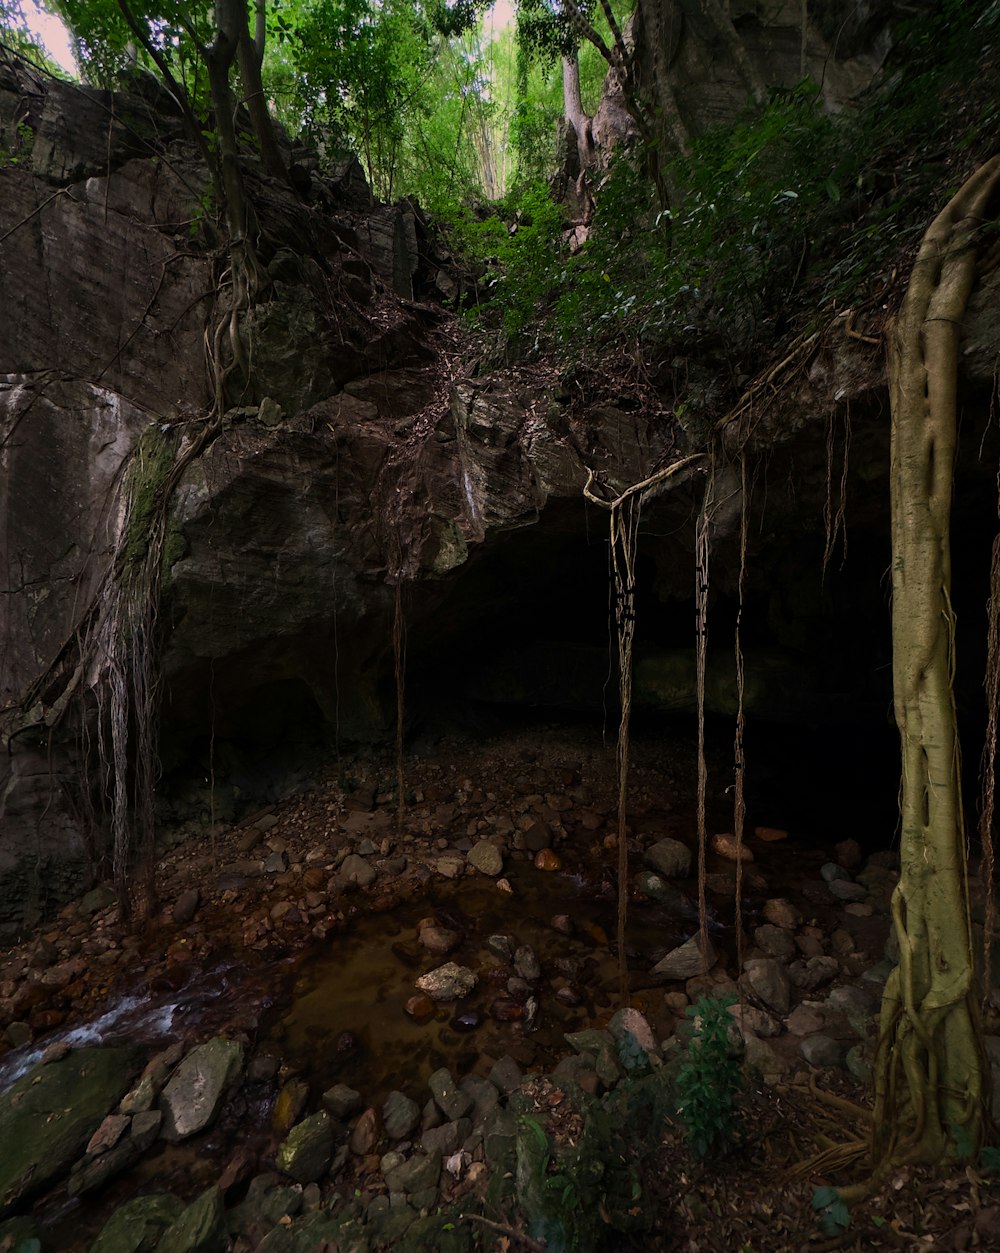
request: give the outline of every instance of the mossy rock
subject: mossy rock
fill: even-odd
[[[225,1232],[225,1220],[221,1192],[214,1186],[205,1191],[191,1204],[184,1209],[165,1232],[156,1248],[157,1253],[222,1253],[228,1244]]]
[[[339,1249],[341,1253],[367,1253],[371,1245],[358,1219],[332,1218],[328,1213],[318,1212],[296,1220],[291,1225],[275,1227],[257,1247],[256,1253],[310,1253],[317,1248],[329,1244]]]
[[[101,1122],[130,1088],[139,1053],[131,1048],[92,1048],[74,1050],[59,1060],[34,1068],[0,1098],[0,1216],[7,1215],[20,1200],[36,1193],[66,1172]]]
[[[174,1224],[186,1208],[180,1199],[168,1194],[153,1194],[134,1198],[118,1208],[108,1220],[90,1249],[90,1253],[153,1253],[165,1231]]]

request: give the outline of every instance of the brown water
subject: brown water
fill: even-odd
[[[464,879],[430,888],[426,897],[406,904],[387,915],[360,917],[350,932],[331,937],[324,950],[304,963],[292,990],[292,1004],[271,1026],[265,1044],[322,1089],[338,1081],[356,1088],[371,1102],[397,1087],[419,1097],[430,1074],[442,1065],[461,1075],[509,1052],[523,1066],[541,1065],[566,1051],[563,1033],[606,1021],[618,1006],[617,962],[606,937],[613,936],[615,904],[610,895],[566,873],[541,872],[524,863],[508,873],[514,895],[502,894],[492,881]],[[494,932],[512,936],[516,946],[529,945],[541,964],[542,976],[532,989],[538,1003],[537,1028],[527,1032],[523,1023],[492,1021],[489,1009],[498,998],[506,999],[506,978],[514,972],[484,946]],[[459,1003],[438,1006],[433,1019],[420,1025],[405,1013],[405,1002],[416,993],[415,979],[447,960],[469,967],[480,976],[476,989]],[[637,970],[648,971],[650,951],[661,951],[687,938],[694,926],[686,919],[670,918],[662,908],[646,904],[632,907],[626,945],[639,956]],[[461,945],[445,957],[429,954],[418,945],[417,922],[431,915],[463,936]],[[481,1026],[465,1033],[452,1025],[457,1014],[481,1014]],[[556,998],[556,989],[568,981],[580,998],[580,1005],[569,1006]],[[573,932],[567,935],[551,926],[553,915],[569,915]],[[655,996],[645,1008],[655,1016],[661,997]],[[350,1033],[355,1047],[345,1047],[344,1032]]]

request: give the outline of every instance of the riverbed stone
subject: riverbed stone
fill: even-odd
[[[356,1155],[362,1157],[371,1153],[377,1144],[381,1133],[381,1123],[376,1109],[369,1107],[362,1112],[350,1135],[349,1142],[350,1151]]]
[[[416,979],[416,986],[437,1002],[447,1002],[460,999],[468,995],[478,983],[478,976],[470,969],[450,961]]]
[[[121,1048],[89,1048],[73,1050],[58,1061],[34,1068],[0,1097],[0,1218],[10,1211],[16,1202],[38,1191],[67,1171],[103,1120],[128,1089],[137,1066],[136,1050]]]
[[[706,947],[703,951],[699,934],[695,934],[686,942],[667,953],[651,970],[651,974],[662,980],[685,980],[709,970],[715,962],[715,953],[710,941],[706,941]]]
[[[308,1184],[321,1178],[329,1165],[333,1144],[333,1128],[329,1115],[324,1109],[307,1118],[291,1129],[287,1137],[278,1149],[275,1160],[279,1170],[301,1184]]]
[[[491,877],[499,875],[503,867],[503,859],[499,849],[490,840],[480,840],[469,851],[467,855],[468,862],[481,873]]]
[[[244,1058],[244,1046],[238,1041],[217,1037],[191,1051],[181,1062],[161,1093],[160,1102],[164,1117],[161,1135],[168,1141],[179,1142],[206,1129],[215,1120],[227,1090],[240,1076]]]
[[[764,902],[763,913],[766,921],[776,926],[789,930],[794,930],[801,925],[802,919],[800,911],[785,898],[771,898]]]
[[[172,917],[175,924],[184,926],[192,921],[198,909],[201,899],[200,891],[196,886],[183,892],[177,897],[172,910]]]
[[[344,1119],[349,1118],[360,1111],[364,1105],[361,1094],[347,1085],[341,1083],[333,1085],[322,1094],[321,1101],[324,1107],[337,1118]]]
[[[792,960],[796,953],[796,945],[794,939],[788,930],[777,926],[772,923],[765,923],[755,929],[754,938],[757,945],[768,956],[786,961]]]
[[[102,1228],[94,1243],[90,1247],[90,1253],[152,1253],[165,1231],[178,1219],[185,1208],[183,1201],[169,1194],[151,1194],[134,1198],[117,1208]]]
[[[428,1084],[435,1102],[448,1119],[455,1120],[467,1114],[472,1107],[473,1102],[471,1097],[459,1088],[449,1070],[443,1067],[431,1074]]]
[[[363,857],[357,854],[349,854],[344,860],[340,868],[340,878],[346,883],[351,883],[363,888],[372,884],[377,877],[377,871],[374,866]]]
[[[667,878],[686,878],[690,872],[691,853],[687,846],[681,842],[670,838],[665,838],[658,841],[645,850],[644,857],[646,863],[655,871]]]
[[[505,1055],[494,1063],[489,1073],[489,1079],[503,1095],[508,1095],[521,1084],[523,1077],[521,1069],[513,1058],[509,1055]]]
[[[639,1010],[633,1007],[627,1007],[617,1010],[608,1024],[608,1031],[615,1041],[619,1042],[629,1034],[636,1042],[647,1054],[659,1052],[657,1042],[649,1022]]]
[[[383,1105],[382,1120],[384,1128],[390,1139],[398,1141],[407,1138],[418,1126],[420,1119],[420,1109],[416,1102],[398,1090],[388,1094]]]
[[[788,1014],[791,1001],[791,987],[788,974],[784,966],[773,958],[749,959],[744,965],[743,985],[748,993],[769,1009],[783,1017]]]
[[[857,902],[864,901],[868,895],[868,890],[863,884],[844,879],[834,879],[827,884],[830,893],[839,900],[847,902]]]
[[[430,1188],[437,1188],[440,1177],[442,1157],[439,1151],[425,1154],[416,1154],[385,1174],[385,1181],[391,1193],[415,1194]]]
[[[844,1055],[844,1047],[840,1042],[825,1034],[819,1033],[803,1038],[800,1045],[800,1051],[804,1059],[812,1065],[819,1067],[836,1067],[841,1065]]]
[[[156,1253],[220,1253],[227,1245],[222,1198],[218,1189],[213,1186],[204,1192],[180,1214],[165,1232],[156,1248]]]
[[[514,957],[514,967],[519,977],[529,982],[533,982],[541,978],[541,967],[536,955],[530,946],[522,945],[516,951]]]

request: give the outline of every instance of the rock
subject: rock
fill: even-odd
[[[835,863],[829,862],[823,864],[820,868],[820,873],[821,877],[825,882],[830,883],[838,879],[850,880],[851,876],[845,868]]]
[[[156,1253],[219,1253],[227,1247],[224,1213],[221,1194],[217,1188],[213,1187],[202,1193],[200,1197],[184,1210],[165,1232],[156,1247]]]
[[[324,1109],[305,1119],[291,1130],[277,1152],[275,1161],[279,1170],[301,1184],[308,1184],[321,1178],[329,1166],[333,1145],[333,1130],[330,1118]]]
[[[370,1106],[362,1113],[354,1127],[349,1138],[349,1147],[351,1152],[357,1156],[364,1157],[371,1153],[377,1144],[381,1133],[380,1122],[377,1111]]]
[[[492,1067],[489,1073],[489,1079],[503,1095],[508,1096],[519,1087],[523,1078],[521,1070],[514,1059],[508,1055],[503,1055]]]
[[[324,1107],[336,1117],[342,1119],[349,1118],[362,1109],[363,1103],[360,1093],[343,1084],[336,1084],[322,1094],[321,1100]]]
[[[496,934],[488,937],[485,942],[486,949],[503,962],[508,965],[513,963],[515,944],[513,937],[503,934]]]
[[[853,871],[859,868],[862,862],[862,851],[858,841],[852,838],[848,838],[836,844],[834,850],[837,862],[848,870]]]
[[[551,841],[551,831],[545,823],[535,819],[527,829],[523,831],[524,847],[533,854],[549,848]]]
[[[754,858],[752,851],[745,843],[737,847],[736,837],[731,833],[719,833],[712,836],[710,842],[711,851],[729,861],[733,862],[740,860],[746,863],[753,862]]]
[[[437,1188],[440,1177],[442,1158],[440,1153],[433,1152],[426,1154],[417,1154],[384,1174],[390,1193],[418,1193],[430,1188]]]
[[[825,1016],[814,1008],[801,1003],[789,1014],[786,1020],[786,1027],[791,1034],[802,1037],[820,1032],[825,1023]]]
[[[17,1202],[39,1191],[66,1172],[105,1118],[129,1088],[137,1059],[133,1049],[87,1048],[72,1051],[59,1061],[31,1070],[0,1097],[0,1216],[5,1216]]]
[[[841,1064],[844,1054],[844,1048],[840,1042],[825,1034],[816,1034],[805,1037],[800,1044],[800,1051],[805,1060],[812,1065],[819,1067],[836,1067]]]
[[[700,945],[700,937],[697,933],[682,945],[674,949],[661,959],[651,970],[651,974],[662,980],[685,980],[710,969],[715,963],[715,953],[710,941],[707,941],[707,949],[703,952]]]
[[[469,968],[450,962],[431,971],[417,979],[416,986],[436,1002],[457,1000],[467,996],[478,983],[478,976]]]
[[[377,877],[377,872],[374,866],[357,854],[350,854],[344,860],[340,868],[340,878],[347,883],[352,883],[363,888],[371,885]]]
[[[271,1112],[271,1128],[280,1136],[285,1136],[302,1114],[309,1097],[309,1085],[305,1080],[292,1076],[282,1085]]]
[[[136,1197],[117,1208],[102,1228],[94,1243],[90,1247],[89,1253],[153,1253],[164,1232],[178,1219],[185,1208],[183,1201],[168,1194],[151,1194]]]
[[[788,831],[783,829],[765,826],[756,826],[754,829],[754,836],[764,842],[778,842],[788,838]]]
[[[748,1031],[761,1038],[773,1038],[781,1035],[782,1027],[780,1021],[765,1011],[753,1005],[737,1003],[729,1006],[728,1011],[738,1025],[745,1037]]]
[[[834,879],[828,883],[829,892],[838,899],[844,901],[858,902],[866,899],[868,895],[868,889],[862,884],[843,879]]]
[[[420,1109],[416,1102],[398,1091],[388,1093],[382,1109],[382,1121],[386,1134],[393,1140],[404,1140],[418,1127],[420,1119]]]
[[[107,1151],[115,1146],[128,1129],[131,1123],[131,1118],[123,1115],[109,1114],[102,1122],[88,1143],[85,1151],[87,1155],[94,1155]]]
[[[562,859],[550,848],[544,848],[536,853],[533,862],[535,868],[541,871],[552,872],[562,870]]]
[[[763,1040],[749,1034],[745,1041],[745,1064],[765,1077],[780,1076],[786,1073],[789,1068],[788,1062]]]
[[[765,923],[755,929],[754,938],[757,945],[768,956],[787,961],[791,960],[796,955],[796,944],[790,932],[771,923]]]
[[[790,980],[784,965],[772,958],[749,959],[744,965],[744,974],[741,981],[749,994],[783,1018],[790,1010]]]
[[[763,910],[764,918],[770,923],[778,927],[788,930],[794,930],[801,925],[802,919],[800,912],[787,900],[783,898],[773,898],[766,901]]]
[[[473,1106],[472,1098],[457,1086],[448,1068],[440,1068],[429,1077],[429,1086],[435,1102],[448,1119],[453,1121],[465,1116]]]
[[[835,957],[819,955],[808,959],[806,962],[795,962],[788,970],[791,981],[800,991],[811,991],[832,981],[840,972],[840,965]]]
[[[555,930],[563,934],[570,935],[573,931],[573,925],[571,917],[566,914],[553,915],[550,921],[550,926]]]
[[[651,899],[668,907],[672,913],[682,917],[690,916],[692,912],[692,903],[682,890],[652,870],[641,870],[635,874],[634,882],[637,890]]]
[[[162,1132],[163,1138],[176,1143],[206,1129],[215,1119],[227,1089],[237,1081],[243,1067],[244,1047],[237,1041],[217,1037],[194,1049],[184,1058],[162,1091],[160,1101],[164,1117]]]
[[[13,1049],[21,1048],[31,1043],[33,1036],[33,1031],[28,1023],[19,1021],[12,1021],[6,1028],[3,1038]]]
[[[409,997],[404,1006],[405,1012],[417,1022],[425,1022],[434,1016],[435,1008],[433,1000],[425,994]]]
[[[497,846],[488,840],[481,840],[472,847],[467,856],[468,863],[481,873],[493,877],[499,876],[503,867],[503,858]]]
[[[114,904],[117,898],[112,884],[103,883],[86,893],[81,899],[78,907],[81,914],[85,916],[90,916],[99,912]]]
[[[686,992],[680,991],[666,991],[663,997],[664,1004],[668,1011],[679,1017],[683,1017],[690,1002]]]
[[[844,1063],[848,1071],[857,1079],[868,1085],[872,1079],[872,1070],[870,1048],[866,1042],[859,1042],[851,1047],[847,1052]],[[993,1111],[995,1119],[997,1111]]]
[[[439,1153],[443,1158],[456,1152],[468,1138],[472,1130],[472,1124],[470,1118],[462,1118],[425,1131],[421,1140],[421,1146],[426,1154]]]
[[[532,949],[528,946],[520,946],[514,954],[514,967],[518,975],[529,983],[538,980],[541,976],[541,968],[537,957]]]
[[[192,888],[180,894],[173,905],[172,916],[174,923],[180,926],[185,926],[193,920],[200,903],[201,896],[199,888]]]
[[[459,1033],[469,1033],[478,1029],[482,1022],[482,1017],[476,1010],[466,1010],[454,1016],[449,1022],[451,1029]]]
[[[642,1049],[647,1053],[658,1053],[658,1045],[649,1022],[640,1011],[632,1007],[627,1007],[616,1011],[608,1025],[608,1032],[615,1041],[621,1041],[627,1034],[631,1035]]]
[[[691,854],[687,846],[679,841],[669,838],[665,838],[658,841],[645,850],[644,857],[646,863],[655,871],[667,878],[686,878],[690,872]]]
[[[437,955],[445,955],[457,947],[461,939],[458,933],[431,921],[426,925],[419,928],[418,933],[419,942],[427,951]]]

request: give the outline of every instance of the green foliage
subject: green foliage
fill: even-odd
[[[26,121],[21,121],[16,123],[9,138],[5,130],[0,128],[0,168],[21,165],[29,163],[34,142],[34,132]]]
[[[636,1065],[634,1074],[622,1080],[614,1091],[587,1104],[583,1110],[583,1130],[576,1145],[568,1145],[554,1151],[539,1120],[524,1116],[519,1123],[517,1142],[517,1199],[528,1222],[529,1235],[544,1240],[548,1253],[563,1253],[621,1247],[624,1239],[651,1226],[653,1219],[650,1199],[644,1186],[644,1165],[650,1153],[656,1148],[669,1113],[670,1093],[662,1071],[640,1075]]]
[[[727,1008],[736,1001],[730,996],[721,998],[700,998],[696,1004],[687,1008],[686,1015],[691,1021],[691,1031],[684,1058],[674,1077],[678,1113],[683,1121],[688,1142],[697,1157],[704,1159],[710,1155],[723,1153],[732,1146],[740,1125],[739,1100],[743,1079],[740,1063],[730,1054],[729,1031],[734,1022]]]
[[[812,1199],[812,1207],[817,1213],[823,1234],[830,1237],[836,1237],[846,1231],[850,1224],[850,1211],[835,1187],[817,1187],[814,1191]]]
[[[991,1146],[986,1146],[981,1149],[980,1154],[980,1163],[983,1168],[990,1171],[996,1171],[1000,1170],[1000,1148]]]

